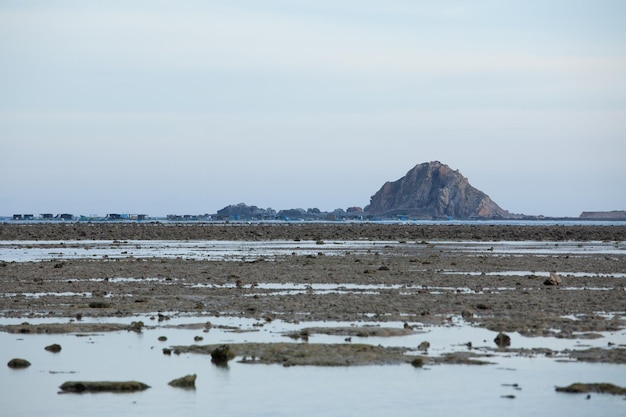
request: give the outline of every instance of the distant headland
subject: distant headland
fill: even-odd
[[[339,208],[329,212],[322,211],[317,208],[266,209],[243,203],[229,205],[211,214],[171,214],[162,219],[170,221],[251,221],[276,220],[280,221],[301,220],[337,221],[342,220],[536,220],[548,219],[544,216],[513,214],[503,209],[486,194],[470,185],[469,180],[458,171],[438,161],[433,161],[415,165],[404,177],[392,182],[386,182],[370,199],[370,203],[363,208],[359,206],[352,206],[345,209]],[[145,214],[110,213],[105,216],[43,213],[38,215],[30,214],[13,214],[12,219],[18,221],[38,220],[61,221],[131,221],[162,220]],[[584,211],[576,220],[593,220],[616,221],[626,220],[626,211]]]

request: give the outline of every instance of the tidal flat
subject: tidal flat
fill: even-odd
[[[421,373],[440,368],[468,366],[485,375],[496,369],[526,369],[530,361],[552,364],[544,368],[577,369],[583,362],[591,368],[576,380],[563,380],[563,371],[555,373],[553,384],[602,383],[624,384],[626,354],[626,226],[403,225],[399,224],[105,224],[0,224],[0,329],[18,354],[20,344],[39,343],[41,348],[60,339],[71,346],[68,335],[102,344],[120,340],[144,352],[141,361],[156,366],[167,358],[187,358],[198,366],[211,366],[209,353],[218,345],[229,345],[235,353],[227,368],[284,366],[291,368],[330,367],[375,369],[402,366]],[[202,390],[205,373],[197,369],[180,369],[158,376],[144,366],[133,373],[119,371],[120,378],[144,382],[159,391],[160,382],[191,373],[198,374],[197,390]],[[54,370],[25,356],[35,365],[17,372],[54,371],[60,386],[65,372],[89,374],[91,380],[100,378],[65,358],[65,369]],[[510,337],[510,345],[499,345],[494,341],[501,332]],[[524,397],[524,391],[493,396],[498,399]],[[42,359],[72,355],[64,345],[63,350]],[[102,380],[116,379],[109,369],[101,375]],[[616,400],[604,400],[611,415]],[[548,398],[564,395],[551,389]],[[346,373],[344,384],[357,377]],[[549,282],[552,274],[559,277],[559,283]],[[537,381],[547,376],[536,373]]]

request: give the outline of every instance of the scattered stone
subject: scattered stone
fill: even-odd
[[[110,304],[102,301],[94,301],[90,303],[89,302],[89,307],[92,308],[97,309],[110,308],[111,306]]]
[[[61,346],[58,344],[51,344],[53,345],[46,346],[44,349],[51,352],[56,353],[60,352],[61,350]]]
[[[511,342],[510,336],[504,333],[500,332],[496,337],[494,340],[497,346],[501,348],[510,346]]]
[[[195,389],[195,382],[197,377],[196,373],[191,375],[187,375],[183,377],[179,378],[173,380],[168,383],[170,386],[175,387],[189,389]]]
[[[172,351],[172,349],[170,348],[164,348],[162,349],[163,353],[163,354],[167,355],[171,355]]]
[[[422,341],[418,346],[418,350],[427,351],[430,347],[430,343],[427,341]]]
[[[62,391],[70,393],[95,392],[127,392],[142,391],[151,387],[141,382],[135,381],[69,381],[62,384],[60,388]]]
[[[557,387],[554,389],[558,392],[573,393],[605,393],[615,395],[626,395],[626,387],[622,387],[609,383],[574,383],[570,385],[565,387]]]
[[[167,341],[167,337],[165,336],[159,336],[158,339],[158,341],[165,342],[163,341]]]
[[[551,272],[549,278],[544,281],[544,285],[553,286],[557,286],[562,284],[562,277],[559,275],[553,272]]]
[[[30,366],[32,364],[27,360],[19,358],[15,358],[10,360],[7,364],[8,367],[15,369],[26,368]]]
[[[464,309],[461,314],[462,318],[466,320],[473,318],[474,314],[474,311],[471,309]]]
[[[129,331],[133,331],[139,333],[141,333],[144,326],[144,325],[143,321],[132,321],[128,328]]]
[[[222,345],[217,347],[211,351],[212,362],[219,365],[225,365],[228,361],[232,359],[237,355],[231,350],[229,345]]]
[[[194,341],[198,342],[203,340],[203,337],[201,336],[195,336],[194,339]]]
[[[414,367],[419,368],[423,367],[424,362],[423,358],[419,357],[416,357],[416,358],[412,360],[411,365]]]

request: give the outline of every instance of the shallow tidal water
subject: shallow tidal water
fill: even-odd
[[[430,365],[417,369],[408,364],[398,365],[339,367],[284,367],[280,365],[244,364],[236,357],[226,368],[214,366],[209,355],[194,354],[164,355],[162,349],[176,345],[269,342],[305,343],[285,337],[286,332],[296,332],[305,327],[353,326],[376,325],[401,328],[402,322],[370,323],[304,322],[297,324],[277,320],[259,326],[256,320],[234,317],[184,316],[166,312],[172,319],[158,323],[147,316],[127,317],[83,318],[85,322],[115,322],[127,324],[141,319],[148,327],[141,333],[127,331],[81,335],[73,334],[11,334],[0,331],[0,401],[0,416],[195,416],[458,416],[626,416],[626,397],[603,394],[558,394],[554,388],[577,382],[591,383],[606,382],[626,387],[626,365],[574,362],[564,356],[548,357],[541,354],[526,356],[508,350],[493,352],[495,332],[470,326],[458,317],[445,326],[418,326],[415,334],[409,336],[352,338],[353,343],[416,348],[422,341],[430,342],[428,356],[467,350],[466,343],[471,342],[475,353],[493,353],[488,365]],[[334,255],[384,250],[385,246],[410,247],[417,243],[379,242],[308,242],[132,241],[0,241],[0,261],[17,262],[95,258],[149,257],[238,261],[263,257],[302,256],[319,254]],[[472,256],[487,252],[494,254],[622,254],[626,248],[624,242],[551,242],[430,242],[438,249],[463,251]],[[513,333],[511,348],[547,348],[557,351],[626,345],[626,329],[616,332],[603,332],[601,338],[586,340],[528,337]],[[137,380],[152,386],[144,392],[121,394],[59,394],[59,385],[71,381]],[[383,285],[260,283],[258,288],[275,290],[277,295],[311,291],[316,293],[349,291],[362,293],[379,291]],[[167,382],[188,374],[197,374],[196,390],[186,390],[170,387]],[[65,322],[64,318],[1,318],[0,324]],[[344,336],[313,334],[307,343],[344,343]],[[176,328],[171,326],[209,321],[215,326],[209,331]],[[26,358],[33,365],[16,371],[5,366],[11,358]],[[61,353],[50,353],[43,348],[54,343],[62,345]],[[531,271],[503,271],[500,275],[525,276]],[[626,271],[610,274],[616,279],[624,279]],[[239,328],[242,333],[217,327],[221,325]],[[51,294],[23,293],[24,297],[38,297]],[[71,293],[78,297],[87,297],[91,294]],[[203,341],[195,342],[194,336],[203,336]],[[168,341],[160,342],[158,336],[166,336]],[[479,274],[473,270],[461,274]],[[511,290],[497,287],[493,291]]]
[[[622,416],[626,410],[626,401],[623,396],[592,394],[590,400],[584,395],[557,393],[554,388],[576,382],[607,382],[626,387],[626,366],[565,361],[543,356],[524,356],[504,351],[489,358],[490,365],[436,365],[415,368],[408,364],[398,365],[342,367],[284,367],[280,365],[244,364],[236,357],[226,368],[214,366],[209,355],[193,354],[163,355],[162,348],[177,345],[232,343],[251,341],[304,343],[284,337],[284,332],[310,326],[349,326],[355,323],[307,323],[299,325],[277,321],[254,330],[252,320],[222,317],[184,317],[157,324],[139,316],[150,327],[141,333],[129,332],[97,333],[88,335],[62,334],[57,335],[0,333],[0,343],[3,361],[20,356],[33,363],[29,368],[18,370],[0,367],[1,416],[133,416],[208,415],[231,416],[369,416],[459,415],[502,416],[557,415],[580,416]],[[463,349],[460,344],[471,341],[477,353],[493,347],[494,332],[465,325],[461,321],[444,327],[423,327],[411,336],[353,338],[354,343],[381,344],[387,346],[415,346],[422,341],[430,341],[432,355]],[[148,390],[137,393],[59,394],[59,385],[70,380],[138,380],[152,386]],[[626,331],[605,333],[603,338],[591,340],[568,340],[549,338],[528,338],[512,333],[512,348],[540,346],[558,350],[606,346],[608,341],[618,344],[626,343]],[[207,332],[169,327],[181,323],[203,323],[209,320],[214,324],[239,327],[243,332],[214,328]],[[169,387],[168,381],[194,372],[197,376],[195,391]],[[343,343],[343,336],[312,335],[309,343]],[[62,350],[58,353],[45,352],[44,347],[53,343],[61,344]],[[401,323],[385,323],[385,327],[398,327]],[[158,342],[158,336],[166,336],[168,341]],[[194,342],[194,336],[202,336],[204,341]],[[48,318],[30,323],[54,321]],[[118,320],[130,323],[130,317]]]

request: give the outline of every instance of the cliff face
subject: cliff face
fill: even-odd
[[[446,165],[436,161],[417,165],[402,178],[396,181],[385,183],[379,191],[371,198],[369,206],[365,207],[365,211],[371,215],[410,215],[422,218],[433,218],[452,217],[462,219],[475,217],[482,218],[490,218],[509,217],[509,213],[501,208],[484,193],[471,186],[466,178]]]

